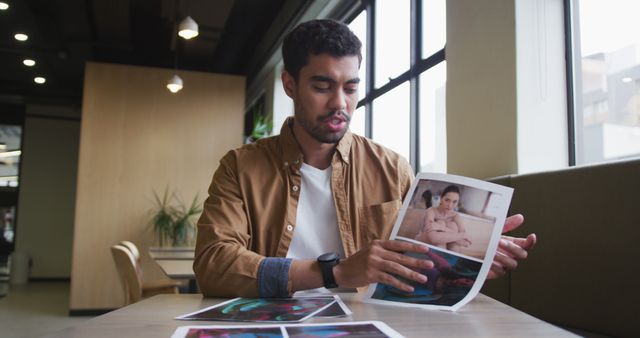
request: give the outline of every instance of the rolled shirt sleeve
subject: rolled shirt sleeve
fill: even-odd
[[[258,281],[259,297],[288,297],[290,294],[288,285],[289,283],[289,271],[292,259],[288,258],[268,257],[262,260],[258,271]]]

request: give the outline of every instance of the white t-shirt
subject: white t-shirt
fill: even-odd
[[[303,163],[301,167],[301,184],[296,219],[296,225],[286,257],[296,259],[315,259],[326,252],[334,252],[344,259],[344,252],[338,228],[336,210],[331,189],[331,167],[321,170]]]

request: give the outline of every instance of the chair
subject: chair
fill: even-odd
[[[145,284],[146,286],[145,279],[145,275],[142,270],[141,257],[140,252],[137,247],[133,242],[127,241],[121,241],[120,244],[125,247],[130,251],[134,258],[137,263],[139,272],[141,276],[143,283],[143,290]],[[177,283],[178,288],[185,283],[176,281],[170,278],[163,272],[161,272],[164,278],[157,279],[154,283],[155,284],[161,283],[163,281],[167,283]],[[158,270],[162,270],[161,268]]]
[[[129,241],[121,241],[119,244],[123,246],[129,250],[135,259],[138,264],[140,264],[140,253],[136,245],[133,243]]]
[[[125,293],[125,304],[129,304],[134,303],[144,298],[163,293],[178,293],[178,288],[181,284],[180,282],[171,280],[157,280],[143,283],[141,270],[139,262],[129,248],[122,245],[113,245],[111,250],[120,278],[121,284]]]

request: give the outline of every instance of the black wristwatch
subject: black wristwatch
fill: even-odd
[[[339,255],[333,252],[329,252],[321,255],[317,258],[321,271],[325,288],[329,289],[338,287],[333,272],[333,267],[340,263],[340,259]]]

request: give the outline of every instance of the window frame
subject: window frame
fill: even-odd
[[[575,117],[576,97],[574,85],[577,81],[576,76],[578,76],[575,70],[574,65],[579,62],[577,53],[574,52],[574,48],[579,44],[574,43],[575,36],[576,38],[574,20],[577,8],[573,4],[573,0],[563,0],[564,12],[565,53],[566,69],[567,110],[567,120],[568,152],[568,167],[576,166],[576,154],[577,150],[576,135],[576,130],[577,126]]]
[[[422,0],[410,0],[410,60],[409,69],[378,88],[375,87],[375,63],[376,59],[375,50],[375,35],[376,11],[375,0],[365,0],[346,17],[342,21],[348,24],[364,11],[367,11],[366,36],[366,46],[367,64],[365,64],[366,82],[364,98],[359,101],[356,108],[365,107],[365,136],[373,139],[373,101],[404,83],[409,81],[410,103],[410,110],[409,117],[410,121],[409,142],[410,147],[408,160],[416,173],[420,169],[420,75],[446,59],[445,47],[428,56],[422,55],[422,25],[423,21]]]

